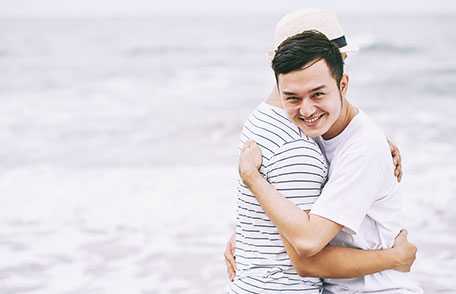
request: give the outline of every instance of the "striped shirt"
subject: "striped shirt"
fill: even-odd
[[[310,210],[319,195],[327,177],[328,168],[326,160],[319,147],[312,139],[304,135],[301,130],[288,119],[286,113],[281,109],[268,104],[262,103],[252,112],[244,125],[241,135],[241,146],[249,139],[255,140],[262,151],[262,164],[259,172],[280,192],[303,210]],[[302,278],[295,271],[287,254],[279,233],[252,193],[240,180],[238,190],[236,228],[236,259],[237,271],[235,280],[230,284],[230,293],[240,294],[249,293],[319,293],[322,285],[321,280],[317,278]]]

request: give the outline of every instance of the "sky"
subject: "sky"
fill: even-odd
[[[144,16],[158,14],[168,14],[227,13],[243,14],[256,12],[263,13],[284,13],[294,9],[307,7],[332,9],[338,12],[348,13],[352,12],[387,13],[408,13],[412,14],[423,13],[456,13],[456,2],[452,0],[437,0],[429,1],[407,0],[385,0],[381,1],[353,0],[282,0],[278,1],[252,0],[191,0],[187,1],[169,0],[164,1],[146,0],[18,0],[0,0],[0,17],[80,17],[103,16],[109,17],[116,16]]]

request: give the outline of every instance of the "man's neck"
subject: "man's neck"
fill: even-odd
[[[326,133],[322,135],[323,139],[328,140],[333,138],[340,134],[349,124],[356,115],[358,113],[358,109],[356,108],[352,105],[344,98],[343,99],[343,106],[340,114],[339,117],[331,127]]]

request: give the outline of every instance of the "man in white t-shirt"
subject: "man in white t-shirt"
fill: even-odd
[[[239,167],[241,177],[285,241],[290,257],[297,268],[301,266],[301,260],[314,256],[329,244],[363,249],[368,250],[389,248],[393,245],[394,239],[401,229],[401,208],[399,196],[396,192],[397,184],[394,177],[389,148],[384,134],[366,114],[349,102],[346,98],[349,80],[343,69],[343,61],[339,50],[326,36],[317,31],[305,31],[282,42],[276,51],[272,64],[274,70],[281,99],[290,119],[308,136],[318,138],[321,145],[330,164],[328,181],[309,214],[299,208],[286,198],[261,176],[258,169],[262,162],[261,153],[254,141],[248,141],[242,148]],[[325,293],[422,293],[421,289],[412,281],[407,273],[386,270],[381,272],[352,279],[326,279]]]

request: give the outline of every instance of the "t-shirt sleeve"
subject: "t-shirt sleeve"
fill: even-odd
[[[271,158],[266,169],[266,178],[284,197],[290,200],[303,210],[310,210],[313,204],[319,196],[327,174],[327,166],[326,161],[317,144],[312,141],[304,139],[300,139],[295,141],[287,143],[280,147]]]
[[[371,207],[378,196],[381,189],[383,175],[382,164],[378,157],[373,150],[365,150],[368,148],[353,148],[353,150],[348,151],[339,156],[338,160],[332,170],[328,181],[322,191],[321,195],[313,207],[310,213],[323,217],[344,226],[351,233],[356,235],[362,222]]]

